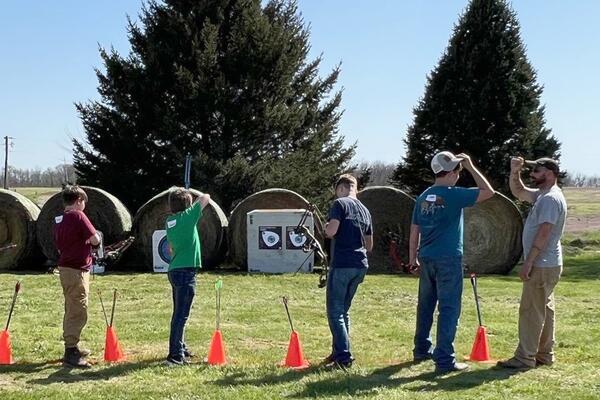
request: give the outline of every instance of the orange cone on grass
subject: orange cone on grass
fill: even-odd
[[[283,302],[288,318],[291,330],[290,339],[286,358],[278,365],[294,369],[303,369],[308,367],[311,365],[309,363],[304,357],[302,346],[300,341],[299,334],[294,330],[292,321],[291,316],[289,312],[288,305],[288,300],[286,296],[282,297]]]
[[[472,361],[490,361],[490,354],[489,347],[487,339],[487,332],[485,326],[479,326],[476,335],[475,339],[469,359]]]
[[[225,349],[221,332],[218,328],[213,334],[208,355],[207,359],[207,363],[211,365],[226,365],[226,358]]]
[[[116,332],[113,326],[108,326],[106,332],[104,359],[107,362],[119,362],[125,360],[125,357],[120,345]]]
[[[113,295],[113,301],[110,321],[108,320],[102,299],[100,291],[98,291],[99,296],[107,327],[106,332],[104,356],[104,361],[109,362],[117,362],[124,361],[126,358],[121,348],[115,329],[113,325],[117,294],[117,290],[114,288]]]
[[[475,273],[472,273],[470,278],[474,293],[476,304],[477,313],[479,325],[477,331],[470,356],[467,359],[471,361],[486,362],[491,362],[490,353],[487,337],[487,331],[485,326],[483,326],[482,321],[479,299],[477,292],[477,278]]]
[[[3,329],[0,333],[0,365],[7,365],[15,363],[12,356],[12,350],[9,331]]]
[[[12,356],[12,349],[9,331],[9,327],[17,296],[20,289],[20,281],[17,281],[14,292],[13,296],[5,329],[0,332],[0,365],[7,365],[15,363]]]
[[[303,351],[299,336],[296,331],[292,331],[290,336],[290,340],[286,357],[284,361],[279,365],[295,369],[301,369],[306,368],[310,366],[309,362],[304,358]]]
[[[205,361],[210,365],[224,365],[227,363],[226,359],[225,348],[221,331],[220,330],[220,316],[221,306],[220,297],[223,284],[222,280],[219,276],[215,283],[216,301],[216,329],[212,337],[209,351],[207,359]]]

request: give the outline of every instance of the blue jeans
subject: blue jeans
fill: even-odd
[[[332,337],[332,356],[334,361],[345,363],[353,359],[351,355],[349,333],[350,328],[349,311],[354,296],[360,283],[362,283],[367,272],[367,268],[332,268],[329,272],[327,283],[326,296],[326,304],[328,321]]]
[[[196,281],[196,270],[192,268],[184,268],[182,269],[176,269],[168,272],[168,278],[172,288],[173,310],[170,329],[169,350],[169,354],[168,358],[180,361],[184,360],[184,351],[185,347],[184,338],[184,328],[188,318],[195,293]]]
[[[414,340],[415,345],[413,353],[415,359],[432,356],[438,368],[444,369],[452,367],[456,361],[453,343],[456,333],[461,310],[461,300],[463,284],[462,256],[425,258],[420,259],[421,267],[419,283],[416,330]],[[436,345],[434,350],[430,333],[432,325],[436,302],[438,306],[438,313]]]

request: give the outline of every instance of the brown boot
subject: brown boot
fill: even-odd
[[[91,366],[80,353],[76,346],[70,348],[66,348],[63,360],[63,366],[67,368],[90,368]]]

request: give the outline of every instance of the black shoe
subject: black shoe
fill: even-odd
[[[438,374],[444,374],[452,372],[458,372],[467,370],[470,368],[468,364],[464,363],[456,363],[451,366],[452,367],[446,368],[442,368],[436,367],[435,372]]]
[[[63,366],[69,368],[90,368],[91,364],[88,362],[81,356],[79,350],[75,347],[70,348],[66,348],[63,360]]]
[[[413,362],[415,363],[419,363],[427,361],[432,359],[433,357],[432,353],[427,353],[426,355],[422,356],[414,356],[413,358]]]

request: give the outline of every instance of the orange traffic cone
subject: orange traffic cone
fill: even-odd
[[[487,338],[487,332],[485,326],[479,326],[477,332],[475,339],[470,356],[468,359],[472,361],[488,362],[492,361],[490,358],[490,353]]]
[[[106,332],[104,359],[107,362],[119,362],[125,360],[125,357],[119,343],[116,332],[113,326],[108,326]]]
[[[226,365],[226,358],[224,345],[222,336],[221,331],[217,329],[213,334],[208,355],[207,360],[208,364],[213,365]]]
[[[304,359],[303,352],[298,333],[296,331],[292,331],[288,348],[286,359],[282,361],[280,365],[295,369],[301,369],[308,368],[310,365],[308,361]]]
[[[10,337],[8,330],[2,330],[0,333],[0,365],[7,365],[15,363],[12,356],[12,350],[11,346]]]

